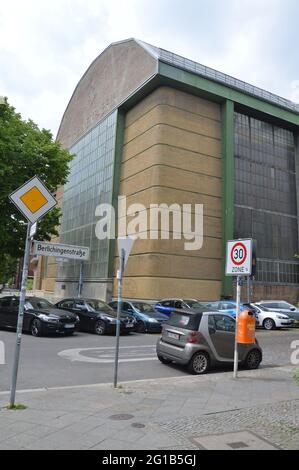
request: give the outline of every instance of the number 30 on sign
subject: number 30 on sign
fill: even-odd
[[[247,276],[251,275],[252,269],[252,239],[242,239],[238,240],[227,241],[226,259],[226,275],[231,276]]]

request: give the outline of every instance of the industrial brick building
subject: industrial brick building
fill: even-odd
[[[298,299],[299,265],[294,256],[298,251],[299,165],[299,105],[182,57],[134,39],[129,39],[109,46],[91,65],[78,83],[63,116],[57,138],[76,156],[71,163],[69,182],[57,191],[63,214],[60,230],[60,242],[91,247],[91,257],[84,267],[84,295],[110,300],[116,293],[115,274],[118,262],[115,240],[97,240],[95,233],[95,207],[103,202],[116,204],[118,195],[126,195],[129,203],[143,203],[148,209],[151,203],[204,204],[204,242],[201,250],[185,252],[183,240],[142,239],[136,241],[125,272],[124,296],[128,298],[153,299],[178,296],[210,300],[232,295],[233,289],[232,280],[224,276],[224,253],[226,240],[251,237],[257,240],[257,271],[254,283],[254,295],[258,298],[284,298],[294,302]],[[58,264],[52,258],[39,260],[34,287],[62,297],[73,294],[77,288],[79,266],[74,262]]]

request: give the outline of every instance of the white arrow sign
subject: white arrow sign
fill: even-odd
[[[126,265],[127,261],[132,249],[135,239],[136,238],[128,237],[122,237],[118,238],[118,248],[119,256],[121,256],[121,250],[123,249],[125,252],[124,262],[123,269]]]

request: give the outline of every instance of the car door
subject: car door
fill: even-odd
[[[229,359],[229,361],[233,360],[234,354],[235,330],[235,320],[229,316],[220,314],[216,314],[214,315],[209,315],[209,331],[211,340],[216,352],[220,359],[224,361]]]
[[[94,313],[89,311],[88,306],[84,300],[80,299],[73,299],[74,301],[73,312],[79,316],[80,320],[80,329],[85,331],[89,331],[94,329],[95,321],[98,313],[94,312]]]

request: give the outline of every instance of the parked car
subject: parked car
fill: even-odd
[[[159,312],[165,315],[170,316],[171,312],[175,309],[179,309],[200,308],[202,303],[195,299],[184,299],[174,298],[170,298],[168,299],[163,299],[160,301],[156,303],[154,308]]]
[[[177,310],[172,312],[168,321],[163,325],[162,336],[157,343],[156,350],[158,358],[163,364],[168,364],[172,362],[185,365],[191,374],[204,374],[213,366],[221,364],[232,364],[234,356],[235,328],[235,319],[229,315],[218,312],[208,312],[203,309],[193,310]],[[239,344],[239,363],[248,369],[254,369],[258,368],[262,360],[262,350],[257,341],[253,344]]]
[[[267,330],[272,330],[276,328],[280,328],[289,327],[293,325],[294,320],[287,315],[276,312],[266,308],[256,303],[247,303],[243,306],[247,307],[255,313],[257,320],[257,325]]]
[[[160,333],[162,329],[162,325],[168,318],[167,316],[156,311],[154,307],[150,304],[145,302],[133,301],[128,301],[126,300],[122,302],[122,312],[126,314],[134,317],[136,321],[136,326],[135,330],[140,333]],[[115,310],[116,312],[118,301],[113,301],[108,304]]]
[[[204,303],[204,307],[208,307],[210,309],[216,310],[222,312],[220,313],[225,313],[230,315],[234,317],[235,319],[236,315],[236,302],[231,300],[227,301],[226,300],[222,300],[220,301],[216,301],[208,302]],[[240,310],[241,312],[245,310],[246,310],[246,308],[242,302],[240,305]]]
[[[75,313],[79,318],[79,327],[80,331],[92,332],[101,335],[115,333],[116,331],[117,319],[114,310],[106,303],[100,300],[95,299],[70,298],[62,300],[56,304],[56,307],[61,310],[66,310]],[[120,319],[120,333],[128,333],[133,331],[136,323],[133,318],[123,314]]]
[[[44,298],[34,297],[27,297],[25,301],[23,323],[23,331],[29,331],[34,336],[40,336],[52,333],[63,333],[66,335],[72,335],[77,328],[79,323],[79,317],[75,314],[69,311],[62,311],[57,308],[51,303]],[[0,327],[5,328],[12,328],[16,329],[18,316],[19,302],[19,297],[13,296],[7,296],[0,298]]]
[[[299,308],[285,301],[275,300],[277,301],[268,300],[264,300],[266,301],[261,301],[257,302],[257,305],[261,305],[261,306],[271,310],[272,311],[279,312],[287,315],[297,321],[299,321]]]

